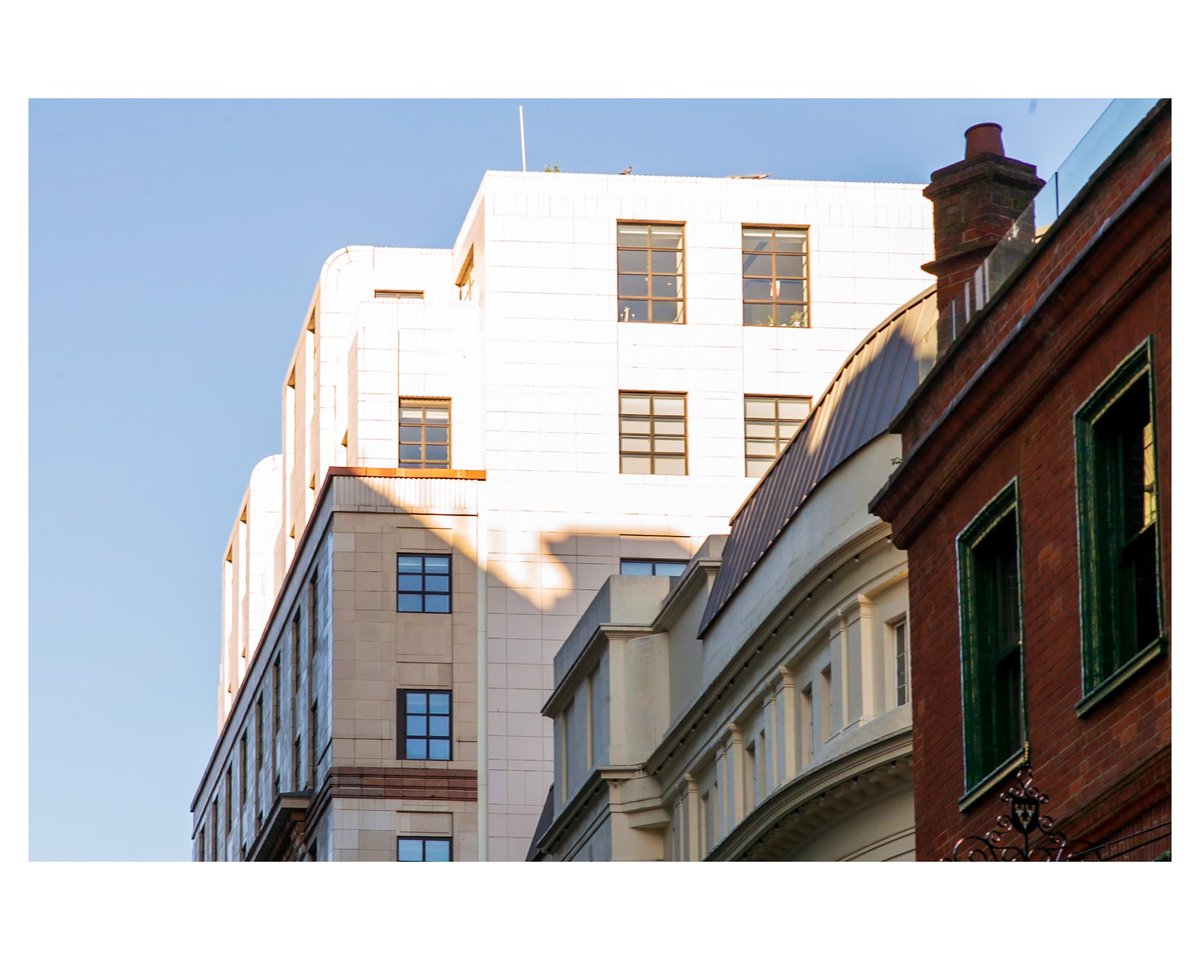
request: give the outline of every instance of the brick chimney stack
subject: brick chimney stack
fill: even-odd
[[[944,354],[952,339],[950,304],[1021,213],[1027,208],[1044,183],[1037,175],[1035,166],[1005,157],[1000,125],[993,123],[981,123],[967,129],[965,156],[963,160],[933,172],[924,194],[933,203],[935,259],[922,268],[937,277],[938,323],[938,357]],[[954,322],[960,330],[965,321],[960,301]]]

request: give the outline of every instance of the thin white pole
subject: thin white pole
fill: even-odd
[[[526,158],[525,137],[523,115],[523,105],[519,105],[520,138],[521,142],[522,168],[522,172],[526,172]]]

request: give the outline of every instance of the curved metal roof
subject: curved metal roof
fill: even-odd
[[[699,628],[701,637],[708,630],[817,485],[842,462],[885,431],[919,382],[919,348],[922,338],[937,319],[936,286],[932,286],[900,308],[869,333],[849,357],[811,411],[810,415],[731,520],[731,533]]]

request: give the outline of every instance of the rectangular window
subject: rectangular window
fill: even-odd
[[[905,617],[901,617],[892,623],[892,631],[894,640],[895,660],[896,705],[901,706],[907,703],[909,699],[910,673],[910,661],[908,648],[907,621]]]
[[[281,654],[277,653],[272,668],[272,734],[273,738],[277,737],[280,729],[281,701]]]
[[[310,707],[309,730],[309,749],[307,770],[309,774],[307,778],[309,787],[315,788],[316,784],[317,749],[317,731],[318,703],[315,699]]]
[[[1101,696],[1162,649],[1161,576],[1157,531],[1158,499],[1151,344],[1147,339],[1104,382],[1076,414],[1077,487],[1080,548],[1083,686],[1086,703],[1092,695]]]
[[[247,799],[248,779],[248,737],[246,732],[243,732],[240,741],[239,774],[239,798],[240,804],[244,807]]]
[[[397,759],[430,760],[451,760],[451,692],[443,690],[397,690]]]
[[[710,791],[706,791],[700,798],[701,812],[700,823],[701,827],[700,848],[702,853],[706,853],[712,846],[715,832],[716,785],[714,784]]]
[[[421,399],[399,398],[399,466],[403,468],[450,468],[450,399]]]
[[[301,672],[301,644],[300,613],[298,609],[292,620],[291,634],[292,686],[293,710],[293,724],[298,726],[298,708]]]
[[[621,559],[620,564],[620,574],[638,576],[661,576],[676,577],[682,575],[687,566],[687,561],[681,560]]]
[[[744,226],[742,231],[743,325],[783,327],[809,327],[808,266],[808,229],[764,226]]]
[[[292,754],[293,776],[293,789],[300,790],[302,785],[301,776],[302,772],[301,767],[301,740],[299,734],[294,738]]]
[[[255,766],[257,771],[261,771],[263,764],[263,696],[261,693],[256,701],[255,716]]]
[[[271,731],[273,762],[272,767],[274,794],[280,793],[281,740],[281,654],[277,653],[272,666],[272,724]]]
[[[377,289],[373,291],[375,299],[423,300],[423,291],[415,290],[406,290]]]
[[[820,672],[821,704],[821,735],[822,741],[827,741],[833,736],[832,687],[832,672],[831,665],[826,667]]]
[[[744,399],[745,427],[745,459],[746,477],[761,477],[808,417],[811,405],[810,397],[746,395]]]
[[[965,778],[968,791],[1019,756],[1024,746],[1024,693],[1017,487],[1015,480],[996,496],[958,537],[959,585],[962,648]]]
[[[397,837],[397,861],[402,862],[448,862],[452,860],[452,842],[450,838],[412,837]]]
[[[684,224],[617,223],[618,321],[629,322],[684,323]]]
[[[624,392],[619,393],[620,431],[620,473],[632,474],[687,475],[686,445],[686,394],[666,393]]]
[[[225,834],[227,839],[232,836],[233,822],[233,801],[232,768],[227,766],[225,777]]]
[[[745,810],[751,810],[758,802],[760,777],[758,765],[758,754],[756,741],[752,740],[745,744],[745,782],[744,786],[745,796]]]
[[[197,848],[198,861],[204,862],[206,858],[206,837],[204,827],[199,832]]]
[[[451,557],[446,555],[397,554],[397,612],[451,613]]]
[[[814,733],[813,691],[810,683],[801,692],[800,704],[801,750],[801,766],[806,768],[811,762],[815,742]]]
[[[214,862],[219,860],[220,849],[219,846],[220,826],[219,807],[219,800],[215,798],[212,803],[211,808],[210,828],[211,832],[212,846],[211,858]]]

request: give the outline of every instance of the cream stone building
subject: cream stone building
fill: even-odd
[[[932,360],[930,332],[937,320],[933,289],[896,311],[855,349],[795,437],[734,516],[729,534],[708,539],[679,576],[609,577],[555,658],[555,688],[544,707],[555,728],[555,780],[529,857],[558,860],[912,860],[914,851],[906,556],[891,545],[889,526],[869,513],[867,504],[899,457],[899,441],[887,428]]]
[[[932,241],[928,205],[915,185],[488,172],[451,250],[344,247],[326,260],[282,384],[282,450],[254,469],[224,554],[217,742],[192,802],[195,859],[523,859],[553,777],[554,739],[540,709],[555,686],[553,658],[610,574],[679,570],[746,496],[874,320],[920,291]]]

